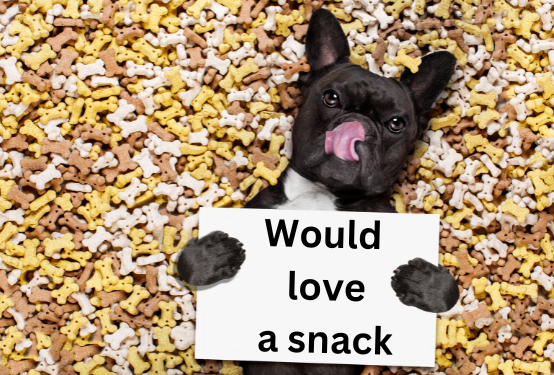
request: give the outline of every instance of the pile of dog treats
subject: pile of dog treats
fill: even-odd
[[[463,296],[457,306],[438,317],[436,363],[435,368],[382,368],[384,374],[413,372],[476,375],[550,375],[554,352],[554,245],[554,131],[551,125],[554,115],[554,36],[551,0],[386,0],[296,0],[155,0],[0,0],[0,142],[0,375],[68,375],[221,373],[225,375],[242,374],[241,368],[231,361],[196,360],[194,356],[195,297],[175,272],[176,254],[197,232],[199,207],[241,207],[263,188],[276,182],[291,156],[291,131],[295,115],[303,100],[295,82],[300,71],[306,71],[305,36],[312,11],[324,5],[340,20],[351,45],[351,61],[378,74],[398,78],[404,69],[417,70],[422,54],[447,49],[459,62],[451,82],[434,107],[429,131],[417,145],[393,191],[391,201],[398,212],[441,214],[440,260],[456,277]]]

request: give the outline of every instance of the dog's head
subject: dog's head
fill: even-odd
[[[372,196],[388,194],[416,141],[428,126],[432,106],[447,84],[454,71],[456,60],[451,53],[444,51],[432,53],[423,57],[418,72],[414,74],[407,68],[403,73],[400,80],[380,76],[349,62],[350,51],[347,39],[339,23],[332,13],[323,9],[319,9],[312,14],[306,38],[306,54],[311,70],[307,73],[301,73],[298,82],[305,101],[296,118],[293,133],[293,157],[290,163],[296,171],[312,180],[323,184],[337,195]]]

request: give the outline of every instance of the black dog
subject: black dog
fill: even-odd
[[[416,141],[428,126],[431,108],[453,74],[456,60],[450,52],[436,52],[423,57],[417,73],[413,74],[407,68],[399,80],[379,76],[349,62],[350,52],[347,39],[336,18],[328,10],[320,9],[313,13],[306,38],[306,53],[311,69],[309,73],[301,73],[298,82],[305,101],[295,120],[293,134],[293,156],[288,167],[281,176],[277,185],[264,189],[245,206],[249,208],[258,208],[384,212],[395,212],[390,202],[390,191]],[[181,252],[178,259],[178,270],[180,277],[192,285],[209,285],[234,276],[246,258],[240,241],[222,232],[213,232],[204,237],[192,240]],[[402,303],[435,313],[447,311],[455,305],[459,297],[457,284],[446,268],[436,266],[416,257],[407,264],[399,267],[392,278],[392,286]],[[361,370],[358,366],[278,363],[244,362],[245,373],[260,375],[307,374],[359,374]]]

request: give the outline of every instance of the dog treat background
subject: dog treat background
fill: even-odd
[[[434,369],[380,368],[384,373],[433,372],[491,375],[549,375],[554,355],[553,223],[554,215],[554,131],[552,127],[554,91],[554,35],[550,1],[458,0],[335,1],[173,0],[88,0],[0,1],[1,67],[0,186],[0,347],[2,351],[0,374],[182,374],[204,373],[241,374],[241,368],[229,361],[194,360],[194,294],[176,277],[175,255],[197,231],[199,206],[241,207],[266,185],[275,183],[291,156],[290,129],[302,98],[296,86],[297,72],[308,69],[304,54],[304,37],[312,11],[325,5],[340,21],[351,43],[351,61],[387,77],[398,77],[404,69],[416,70],[422,54],[445,49],[455,54],[458,64],[450,85],[433,108],[430,129],[418,144],[393,190],[392,201],[398,212],[437,213],[442,217],[440,261],[456,276],[463,298],[454,309],[438,318],[436,365]]]

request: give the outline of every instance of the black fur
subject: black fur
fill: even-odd
[[[338,211],[395,212],[390,203],[390,191],[416,141],[428,127],[432,105],[446,86],[454,71],[456,60],[449,52],[437,52],[423,57],[417,74],[406,70],[399,81],[377,75],[349,62],[350,53],[347,40],[337,20],[328,10],[320,9],[313,13],[306,37],[306,53],[311,70],[300,74],[298,82],[305,101],[295,120],[293,135],[293,156],[288,167],[283,173],[277,185],[262,190],[256,197],[246,204],[246,208],[275,208],[288,201],[284,188],[291,170],[312,182],[318,183],[334,194]],[[209,285],[234,276],[245,259],[245,253],[240,242],[221,232],[214,232],[202,238],[191,241],[179,254],[178,269],[181,278],[193,285]],[[391,284],[398,297],[404,304],[434,313],[447,311],[455,305],[460,295],[455,280],[443,266],[435,266],[419,258],[415,258],[395,271]],[[261,375],[332,374],[336,375],[359,374],[360,366],[259,362],[244,362],[246,375]],[[342,123],[356,121],[363,126],[366,135],[364,140],[354,145],[360,161],[347,161],[325,153],[325,135]],[[339,94],[340,106],[333,108],[323,105],[322,94],[331,89]],[[395,116],[401,116],[407,124],[401,133],[393,133],[387,126],[388,121]]]

